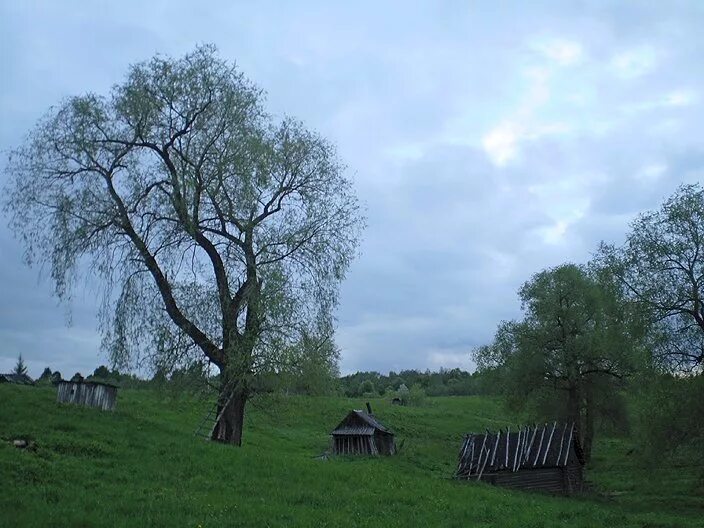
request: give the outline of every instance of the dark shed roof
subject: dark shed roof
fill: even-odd
[[[34,381],[26,374],[6,373],[4,374],[0,374],[0,382],[6,382],[18,384],[29,385],[34,385]]]
[[[101,380],[95,379],[82,379],[80,380],[60,380],[59,384],[60,383],[76,384],[91,385],[101,385],[114,388],[119,388],[119,386],[115,384]]]
[[[372,415],[360,410],[352,410],[331,433],[333,435],[372,435],[377,431],[388,434],[393,434],[393,432],[382,424]]]
[[[466,478],[474,474],[480,477],[484,473],[507,471],[515,472],[522,469],[531,469],[564,467],[574,464],[584,465],[575,432],[574,424],[560,424],[556,423],[539,426],[524,426],[513,432],[509,430],[479,434],[471,433],[466,435],[460,451],[458,468],[455,476]]]

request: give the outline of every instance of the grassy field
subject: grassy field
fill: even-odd
[[[606,439],[597,444],[594,463],[587,473],[596,491],[574,499],[507,491],[482,484],[460,483],[450,479],[463,432],[506,425],[499,401],[476,397],[431,398],[421,407],[395,407],[384,401],[371,401],[377,415],[397,433],[397,440],[403,443],[399,456],[388,458],[318,460],[314,457],[327,449],[329,432],[350,408],[361,408],[364,402],[339,398],[296,397],[261,400],[249,406],[243,449],[210,443],[193,436],[193,430],[207,408],[206,402],[189,399],[173,400],[154,392],[122,390],[114,413],[56,404],[53,389],[2,385],[0,393],[0,526],[152,526],[185,527],[249,526],[342,526],[555,527],[704,527],[704,501],[692,468],[641,470],[627,453],[631,449],[626,440]],[[29,437],[37,444],[35,450],[20,450],[11,445],[12,438]]]

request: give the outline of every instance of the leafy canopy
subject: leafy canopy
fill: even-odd
[[[353,188],[331,143],[292,118],[274,119],[263,110],[263,93],[234,66],[219,58],[213,46],[201,46],[180,59],[158,57],[131,67],[126,79],[106,96],[90,94],[69,98],[48,113],[9,159],[5,208],[10,214],[12,228],[25,244],[27,261],[48,265],[58,298],[69,299],[74,286],[96,276],[102,289],[101,327],[105,344],[116,366],[147,363],[158,368],[174,369],[203,359],[244,379],[288,368],[296,357],[288,352],[309,335],[331,337],[338,287],[355,253],[363,221]]]
[[[593,271],[573,264],[565,264],[536,274],[518,291],[525,316],[519,321],[506,321],[500,324],[493,342],[475,350],[474,355],[480,370],[501,368],[506,391],[517,406],[524,406],[531,395],[543,396],[546,388],[581,393],[587,385],[594,387],[597,379],[618,380],[632,373],[638,364],[641,348],[642,327],[636,313],[631,312],[618,295],[618,290]]]
[[[652,325],[651,344],[656,362],[660,365],[677,371],[700,370],[704,361],[704,189],[699,185],[683,185],[657,210],[642,213],[633,222],[624,244],[620,246],[601,244],[598,257],[599,264],[616,278],[627,296],[649,312]]]

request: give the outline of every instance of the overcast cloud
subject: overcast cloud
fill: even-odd
[[[180,55],[205,42],[213,43],[267,92],[271,112],[296,116],[337,144],[367,207],[368,226],[361,251],[342,288],[337,341],[342,349],[342,371],[453,367],[471,368],[470,349],[491,339],[497,322],[520,313],[515,290],[536,271],[566,261],[586,262],[600,240],[619,241],[636,212],[655,207],[682,182],[702,181],[704,166],[704,32],[703,2],[423,2],[250,2],[148,2],[18,1],[0,0],[0,150],[16,147],[36,120],[63,97],[89,91],[103,93],[123,78],[129,64],[160,54]],[[0,221],[0,371],[10,370],[21,351],[35,376],[47,365],[69,376],[78,370],[87,373],[104,361],[95,322],[95,291],[78,291],[68,311],[51,296],[51,284],[22,263],[22,249],[7,230],[5,218]]]

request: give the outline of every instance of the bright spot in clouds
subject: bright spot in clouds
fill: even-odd
[[[518,125],[511,123],[503,123],[487,133],[482,140],[482,145],[487,154],[494,164],[500,167],[504,166],[516,156],[517,152],[517,143],[521,135],[521,131]]]
[[[652,183],[661,178],[665,174],[667,170],[667,166],[664,164],[652,164],[644,167],[637,173],[636,178],[642,181]]]
[[[624,79],[633,79],[644,75],[654,70],[657,62],[657,52],[650,46],[643,46],[641,47],[621,52],[614,55],[611,61],[611,66],[616,75]]]
[[[664,102],[666,105],[673,106],[689,106],[695,103],[697,98],[695,92],[691,90],[677,90],[672,92],[671,92],[665,97]]]
[[[539,43],[535,45],[535,49],[544,55],[548,58],[562,66],[572,65],[580,61],[583,55],[583,49],[579,43],[567,40],[556,39]]]

